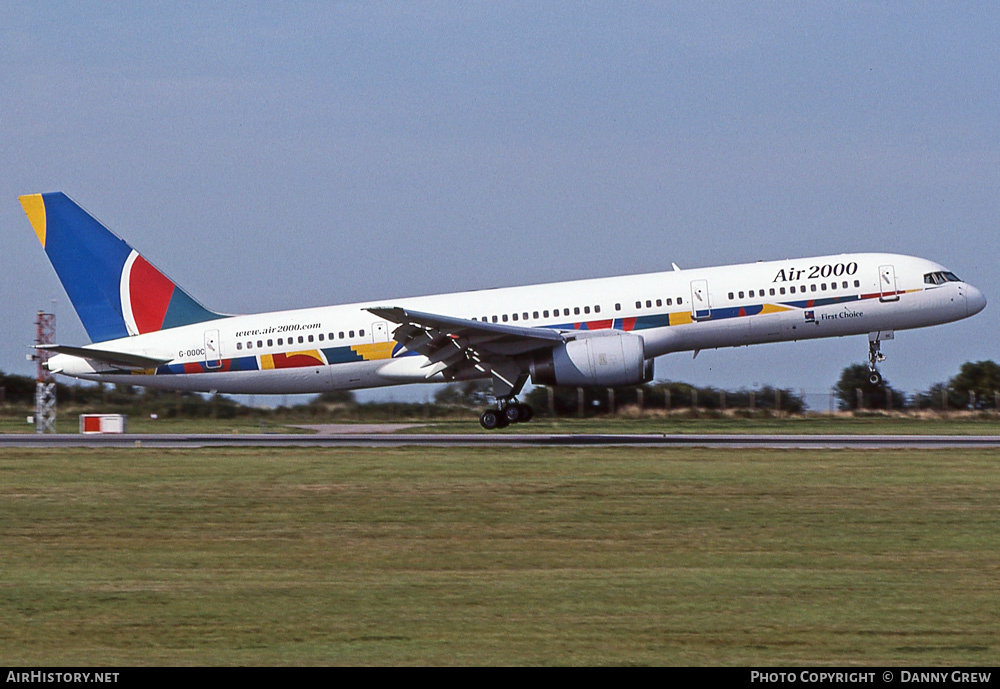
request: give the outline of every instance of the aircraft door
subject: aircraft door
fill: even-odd
[[[899,301],[899,296],[897,292],[897,286],[894,266],[890,265],[879,266],[880,302]]]
[[[380,321],[372,324],[371,332],[372,334],[372,342],[376,344],[381,343],[389,342],[390,338],[387,321]]]
[[[711,318],[711,308],[707,280],[694,280],[690,282],[691,294],[691,304],[692,318],[695,320],[703,320]]]
[[[219,343],[219,330],[206,330],[204,336],[204,343],[205,365],[207,369],[215,369],[220,368],[222,364]]]

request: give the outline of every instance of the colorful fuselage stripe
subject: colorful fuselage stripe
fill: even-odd
[[[222,360],[221,365],[211,368],[204,362],[192,362],[162,365],[154,371],[159,375],[268,370],[311,367],[368,361],[385,360],[400,355],[398,342],[385,342],[233,358]],[[814,308],[894,296],[921,290],[909,290],[886,294],[875,293],[811,299],[775,304],[768,303],[730,307],[712,308],[708,322]],[[693,320],[690,310],[631,317],[579,322],[549,326],[559,330],[593,330],[614,329],[628,332],[690,324]],[[153,371],[143,370],[132,373],[149,375]],[[417,352],[403,352],[402,356],[416,356]]]
[[[391,359],[399,343],[391,342],[368,344],[281,353],[265,354],[257,356],[248,356],[221,360],[221,365],[210,368],[206,362],[202,361],[163,365],[155,369],[157,375],[269,370],[313,367],[344,363]],[[139,370],[132,373],[143,375],[148,375],[155,371]]]

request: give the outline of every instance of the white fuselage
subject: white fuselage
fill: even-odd
[[[847,254],[821,257],[704,268],[397,299],[229,317],[100,343],[99,348],[169,361],[154,370],[126,370],[64,353],[49,360],[49,369],[80,378],[171,389],[236,393],[307,393],[421,382],[444,382],[439,372],[428,375],[425,357],[403,349],[391,339],[397,324],[376,318],[367,308],[393,306],[452,317],[532,328],[550,328],[565,332],[607,330],[629,331],[641,337],[646,360],[673,352],[910,329],[956,321],[981,311],[986,301],[977,288],[961,281],[927,279],[929,275],[951,274],[941,265],[924,259],[891,254]]]

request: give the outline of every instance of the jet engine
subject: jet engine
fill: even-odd
[[[606,335],[577,338],[557,347],[547,354],[533,362],[530,369],[533,384],[587,387],[591,386],[610,387],[639,384],[653,380],[653,359],[645,360],[642,337],[629,333],[616,333]]]

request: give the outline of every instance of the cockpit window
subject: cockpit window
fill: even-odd
[[[961,282],[961,280],[953,273],[945,271],[946,272],[939,272],[929,273],[924,275],[924,284],[938,285],[943,284],[946,282]]]

